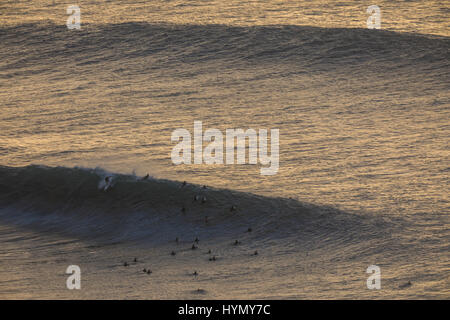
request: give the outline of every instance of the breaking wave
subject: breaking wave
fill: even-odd
[[[113,174],[99,168],[94,169],[38,166],[32,165],[25,167],[0,167],[0,219],[9,223],[48,232],[55,232],[86,237],[106,237],[116,240],[131,240],[166,241],[184,233],[202,235],[203,238],[215,238],[226,237],[242,234],[250,228],[261,237],[277,238],[290,237],[301,240],[311,241],[319,237],[329,238],[335,236],[343,241],[354,232],[368,231],[371,227],[366,218],[340,211],[336,209],[304,203],[291,199],[266,197],[247,193],[190,184],[185,185],[181,182],[151,178],[144,179],[135,175]]]

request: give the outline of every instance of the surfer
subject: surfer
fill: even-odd
[[[172,251],[171,254],[173,256],[177,255],[176,254],[175,251]]]
[[[104,178],[105,184],[104,188],[103,186],[103,191],[107,191],[111,186],[112,178],[113,177],[107,176]]]
[[[399,288],[403,289],[411,286],[412,285],[411,281],[408,281],[408,282],[399,286]]]
[[[147,172],[146,176],[145,176],[140,180],[142,181],[147,180],[149,178],[149,174]]]
[[[185,181],[183,181],[182,186],[182,187],[186,186],[187,182]]]
[[[241,242],[237,240],[234,242],[235,247],[236,246],[238,245],[241,244]]]

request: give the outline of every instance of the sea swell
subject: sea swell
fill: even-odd
[[[265,26],[243,27],[220,25],[191,25],[153,24],[138,22],[102,25],[84,25],[82,30],[69,32],[66,27],[47,22],[0,27],[0,40],[2,44],[0,51],[0,72],[12,70],[20,74],[19,70],[28,66],[41,66],[38,72],[55,71],[65,67],[74,68],[91,67],[108,63],[120,62],[124,65],[141,61],[141,68],[147,70],[162,68],[175,68],[181,64],[221,62],[243,65],[261,63],[294,64],[310,69],[317,69],[341,68],[347,65],[376,64],[378,68],[387,67],[417,66],[421,64],[432,65],[433,70],[448,67],[450,41],[447,37],[399,33],[381,30],[376,31],[364,29],[328,28],[289,25],[285,26]]]
[[[18,168],[0,166],[0,218],[6,223],[49,232],[55,232],[83,237],[95,238],[106,237],[117,240],[133,240],[166,241],[184,233],[193,234],[200,234],[205,238],[230,237],[248,232],[249,228],[260,236],[272,239],[290,237],[298,240],[309,241],[319,238],[327,240],[335,238],[345,242],[347,237],[353,238],[352,232],[373,234],[374,222],[360,216],[343,212],[336,209],[304,203],[291,199],[265,197],[252,194],[189,184],[184,185],[180,182],[153,178],[143,179],[133,175],[113,174],[98,168],[94,169],[38,166],[34,165]],[[112,181],[110,188],[105,190],[105,177]],[[379,232],[381,225],[374,229]]]

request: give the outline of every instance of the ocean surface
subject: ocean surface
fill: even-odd
[[[450,6],[448,1],[202,1],[55,1],[6,1],[0,2],[0,299],[279,299],[450,299],[450,147]],[[181,127],[193,133],[194,121],[202,121],[204,129],[280,129],[279,173],[267,177],[260,174],[260,165],[173,165],[171,133]],[[67,290],[65,269],[72,264],[81,268],[81,290]],[[81,6],[81,30],[69,30],[66,25],[68,4]],[[368,6],[376,4],[381,8],[381,30],[367,30]],[[381,290],[367,289],[368,266],[381,267]],[[105,191],[105,177],[111,179]],[[150,276],[142,271],[151,268]]]

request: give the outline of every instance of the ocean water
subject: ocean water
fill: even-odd
[[[450,132],[450,26],[448,1],[175,1],[80,1],[76,3],[48,1],[2,1],[0,12],[0,298],[13,299],[109,299],[218,299],[340,299],[450,298],[449,140]],[[173,165],[171,133],[181,127],[193,133],[194,121],[202,121],[204,129],[280,129],[278,174],[261,176],[259,165]],[[67,290],[65,270],[71,264],[81,268],[81,290]],[[77,3],[81,9],[81,30],[68,30],[66,7]],[[366,29],[367,6],[377,4],[381,10],[381,30]],[[381,271],[381,290],[367,289],[368,266],[377,264]],[[111,177],[111,187],[104,191],[104,177]],[[190,250],[195,238],[199,238],[198,250]],[[152,268],[152,275],[143,274],[142,268]]]

